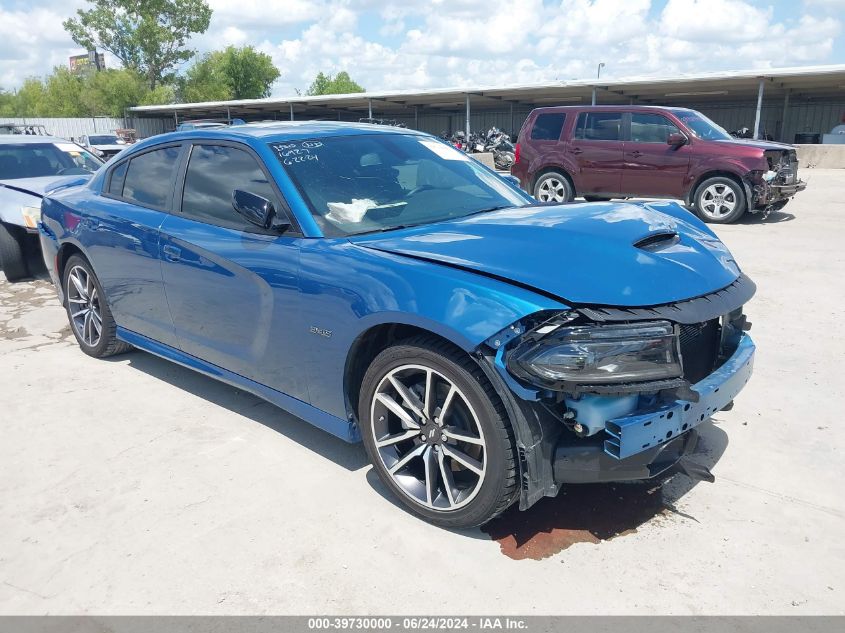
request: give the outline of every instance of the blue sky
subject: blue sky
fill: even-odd
[[[423,2],[360,0],[207,0],[214,10],[210,30],[190,43],[201,52],[228,45],[251,44],[272,56],[283,75],[274,87],[274,95],[285,95],[306,88],[317,72],[346,70],[369,90],[392,90],[537,82],[592,77],[599,62],[607,63],[602,76],[614,77],[690,73],[737,69],[845,63],[845,0],[782,0],[763,2],[752,0],[430,0]],[[86,3],[82,0],[0,0],[0,88],[15,88],[28,76],[45,74],[79,50],[63,31],[60,22]]]

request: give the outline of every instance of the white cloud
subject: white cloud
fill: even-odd
[[[66,33],[60,23],[70,15],[47,7],[42,7],[26,10],[19,8],[8,10],[0,6],[0,87],[5,88],[17,87],[29,76],[42,75],[50,71],[55,65],[67,65],[69,56],[83,52]],[[72,9],[74,3],[68,3]]]
[[[604,77],[843,62],[842,26],[845,0],[808,0],[771,7],[766,0],[477,0],[430,0],[426,2],[390,2],[379,0],[208,0],[214,11],[210,30],[190,43],[202,52],[229,45],[253,44],[273,57],[282,74],[273,94],[286,95],[307,87],[319,71],[334,73],[344,69],[369,90],[411,89],[463,85],[476,86],[561,80],[594,76],[598,62],[605,61]],[[32,10],[21,0],[13,0],[14,8],[0,8],[0,86],[15,87],[28,75],[48,73],[53,63],[65,63],[68,55],[79,51],[60,25],[83,0],[45,0]]]

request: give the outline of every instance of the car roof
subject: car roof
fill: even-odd
[[[12,134],[8,135],[4,134],[0,136],[0,144],[19,144],[70,143],[76,144],[72,141],[69,141],[65,139],[49,136],[45,136],[18,134]]]
[[[400,134],[427,135],[422,132],[392,126],[332,121],[275,121],[273,122],[251,123],[216,129],[196,129],[177,132],[151,137],[145,141],[157,142],[190,139],[205,139],[236,140],[257,139],[267,142],[272,142],[299,139],[370,134]]]
[[[550,106],[533,109],[535,112],[580,111],[597,110],[606,111],[686,111],[690,111],[690,108],[669,107],[665,106],[645,105],[572,105],[568,106]]]

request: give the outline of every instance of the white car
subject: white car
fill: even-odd
[[[1,135],[0,140],[0,265],[8,281],[16,281],[31,276],[40,264],[40,247],[38,239],[38,227],[41,211],[41,200],[46,193],[77,184],[85,183],[103,163],[100,159],[78,145],[62,139],[47,136]]]
[[[115,134],[95,134],[91,135],[83,135],[80,139],[80,144],[93,153],[107,160],[127,147],[126,141],[122,139]]]

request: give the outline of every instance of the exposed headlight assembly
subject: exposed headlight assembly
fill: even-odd
[[[625,383],[668,380],[680,378],[683,374],[678,331],[674,325],[666,320],[631,324],[578,325],[555,327],[550,332],[548,326],[539,328],[535,333],[546,334],[540,338],[531,335],[508,354],[507,363],[509,370],[515,375],[533,383],[557,390],[565,389],[569,385],[616,385]]]
[[[31,229],[37,229],[41,218],[41,207],[25,206],[21,208],[21,211],[25,226]]]

